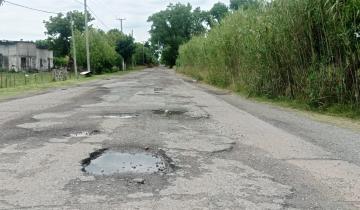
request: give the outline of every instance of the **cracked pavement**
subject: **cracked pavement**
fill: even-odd
[[[64,89],[51,90],[46,93],[0,103],[0,209],[360,209],[360,155],[360,132],[343,128],[324,122],[319,122],[291,111],[253,102],[220,90],[195,84],[165,68],[152,68],[119,77],[101,80]],[[95,151],[104,148],[116,150],[145,149],[152,151],[162,151],[175,167],[163,173],[147,174],[116,174],[109,176],[95,176],[82,171],[82,161]],[[132,180],[142,178],[145,184],[136,183]],[[335,134],[342,134],[343,138]]]

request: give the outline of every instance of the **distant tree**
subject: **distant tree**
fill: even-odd
[[[120,31],[121,30],[116,29],[112,29],[107,32],[107,38],[110,44],[114,46],[116,46],[118,42],[124,38],[125,34]]]
[[[150,44],[147,42],[144,44],[140,43],[136,43],[136,48],[133,56],[133,60],[136,65],[149,65],[154,64],[156,63],[156,59],[153,52],[152,52]]]
[[[85,17],[84,13],[77,11],[71,11],[65,15],[61,13],[54,17],[50,17],[49,21],[44,21],[45,26],[47,30],[46,33],[48,36],[49,43],[49,47],[53,50],[56,57],[63,57],[70,54],[70,50],[71,28],[71,21],[73,18],[75,29],[83,33],[85,26]],[[89,22],[94,20],[90,14],[88,14]]]
[[[131,60],[136,48],[135,43],[135,41],[133,37],[129,35],[123,35],[117,42],[116,46],[116,50],[122,57],[127,64],[131,63]]]
[[[112,46],[109,42],[106,35],[103,31],[96,29],[91,28],[89,32],[90,34],[90,41],[91,45],[90,50],[90,58],[92,70],[97,74],[100,74],[106,72],[112,71],[112,68],[116,66],[116,63],[119,58],[119,56],[115,50],[115,46]],[[86,67],[86,55],[85,40],[85,36],[83,32],[77,31],[75,34],[77,54],[78,65],[84,68]]]
[[[35,44],[37,48],[42,49],[49,49],[50,47],[50,43],[48,39],[44,39],[46,40],[39,40],[35,41]]]
[[[230,0],[230,9],[235,10],[239,10],[240,8],[245,9],[247,9],[252,6],[258,6],[259,4],[259,0]]]
[[[210,13],[212,17],[216,20],[216,22],[220,23],[221,20],[227,15],[229,11],[228,6],[223,3],[219,2],[215,4],[213,4],[215,5],[211,8]]]
[[[148,18],[148,22],[151,22],[152,24],[150,32],[151,36],[151,42],[156,45],[162,50],[161,54],[163,63],[171,67],[175,65],[178,52],[179,46],[189,40],[193,35],[197,35],[207,31],[204,25],[205,19],[203,14],[199,8],[195,9],[193,13],[191,4],[186,5],[179,3],[176,4],[171,4],[167,6],[166,10],[164,10],[154,14]]]
[[[206,27],[204,26],[209,25],[210,27],[209,20],[211,19],[211,15],[207,11],[203,11],[199,8],[201,7],[198,7],[194,9],[192,13],[192,23],[193,27],[192,31],[191,36],[194,36],[202,34],[206,32]]]

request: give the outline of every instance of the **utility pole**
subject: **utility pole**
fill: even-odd
[[[121,25],[121,31],[123,34],[123,21],[127,20],[124,18],[119,18],[116,20],[119,20]]]
[[[85,28],[86,44],[87,61],[87,71],[90,72],[91,72],[90,62],[90,58],[89,41],[89,37],[88,20],[87,4],[87,0],[84,0],[84,5],[85,21]]]
[[[145,41],[143,44],[143,65],[145,65]]]
[[[73,44],[73,49],[74,63],[74,67],[75,75],[78,80],[79,77],[77,68],[77,64],[76,49],[76,43],[74,31],[74,21],[72,18],[71,23],[72,38]]]

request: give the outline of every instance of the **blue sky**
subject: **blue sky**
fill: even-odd
[[[176,1],[162,0],[148,0],[144,1],[134,0],[88,0],[89,6],[102,21],[97,20],[93,22],[95,26],[104,30],[111,28],[120,28],[120,22],[115,19],[120,17],[128,19],[124,23],[124,33],[130,33],[134,29],[134,35],[137,41],[143,41],[149,38],[148,30],[150,29],[150,25],[146,19],[152,14],[165,8],[170,3],[174,3],[178,2],[185,3],[190,3],[195,7],[199,6],[204,10],[210,9],[214,3],[219,2],[218,0],[189,0],[185,1],[181,0]],[[0,7],[0,40],[36,40],[45,38],[44,32],[45,32],[43,21],[48,19],[51,15],[45,13],[41,13],[21,8],[6,3]],[[81,3],[84,0],[8,0],[11,2],[49,11],[66,13],[65,12],[73,10],[83,10]],[[220,0],[228,5],[229,0]]]

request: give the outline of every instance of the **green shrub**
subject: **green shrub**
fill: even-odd
[[[89,35],[90,43],[90,57],[91,67],[95,74],[99,74],[111,71],[114,66],[117,66],[121,59],[120,55],[115,51],[115,46],[111,45],[110,44],[104,32],[95,29],[91,29]],[[87,65],[86,54],[85,41],[85,37],[84,33],[76,32],[75,34],[77,54],[77,61],[78,65],[85,69]]]
[[[64,67],[68,66],[69,62],[69,57],[55,57],[54,60],[54,66],[58,68],[60,67]]]
[[[360,1],[356,0],[343,1],[339,0],[292,0],[275,0],[270,3],[264,3],[260,6],[237,11],[225,18],[221,23],[205,35],[195,37],[180,47],[177,64],[179,69],[189,74],[202,75],[209,82],[216,85],[244,90],[253,95],[261,95],[269,97],[287,97],[293,99],[304,100],[314,107],[325,107],[335,104],[347,104],[355,107],[359,105],[360,85],[360,38],[356,38],[356,33],[360,31]]]

